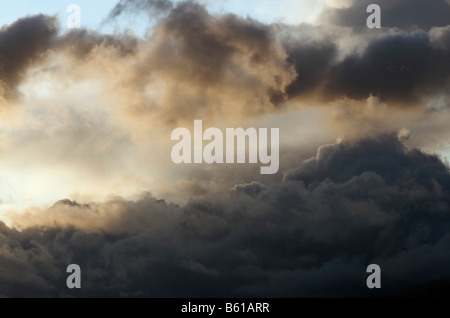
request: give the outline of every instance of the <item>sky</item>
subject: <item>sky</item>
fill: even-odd
[[[367,265],[380,264],[383,274],[383,288],[375,296],[417,295],[426,289],[449,295],[450,269],[450,176],[448,158],[450,146],[450,92],[450,3],[446,0],[377,0],[381,8],[381,29],[368,29],[366,8],[373,1],[293,0],[271,1],[176,1],[164,0],[40,1],[24,0],[0,4],[0,33],[0,296],[11,297],[355,297],[375,295],[365,284]],[[171,135],[178,127],[193,132],[195,120],[202,120],[203,128],[249,128],[279,130],[279,168],[275,174],[260,174],[260,164],[175,164],[171,155],[176,142]],[[67,265],[79,264],[83,273],[83,288],[77,293],[65,287]],[[68,28],[66,6],[77,3],[81,10],[81,28]],[[236,149],[237,154],[250,150],[251,146]]]

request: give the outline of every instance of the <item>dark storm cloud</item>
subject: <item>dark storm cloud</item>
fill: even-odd
[[[403,144],[389,135],[384,135],[377,138],[358,141],[357,145],[341,144],[325,146],[319,148],[316,158],[305,161],[299,169],[293,171],[286,175],[285,181],[301,180],[308,186],[321,182],[326,178],[331,181],[340,183],[349,181],[355,176],[359,176],[366,172],[372,172],[382,176],[388,184],[396,183],[400,180],[406,181],[408,177],[430,190],[439,183],[443,192],[450,190],[448,180],[448,168],[436,157],[426,155],[415,149],[407,151]],[[342,169],[349,162],[354,163]],[[358,158],[356,165],[353,158]],[[428,163],[423,168],[421,163]],[[404,139],[402,134],[400,138]]]
[[[135,202],[118,199],[102,204],[81,205],[70,201],[62,201],[47,211],[40,212],[34,221],[32,215],[23,216],[25,220],[50,224],[54,226],[27,226],[20,232],[1,225],[0,254],[9,270],[0,272],[0,293],[9,296],[67,296],[73,294],[64,287],[66,265],[78,263],[83,271],[83,288],[75,295],[92,296],[210,297],[271,296],[328,296],[369,295],[365,286],[367,264],[376,263],[383,268],[383,292],[399,293],[450,280],[450,255],[447,251],[450,246],[450,175],[448,169],[438,158],[407,147],[393,133],[370,139],[321,147],[315,157],[300,164],[296,170],[287,173],[283,182],[266,187],[259,183],[236,186],[232,194],[193,201],[183,206],[171,205],[149,196]]]
[[[344,26],[349,26],[359,28],[365,28],[368,15],[365,11],[370,4],[377,4],[381,7],[382,19],[382,27],[404,28],[417,27],[426,30],[436,26],[446,26],[450,24],[450,3],[446,0],[380,0],[376,1],[368,0],[356,0],[347,8],[329,8],[323,11],[318,20],[325,21]]]
[[[367,13],[366,8],[372,1],[354,1],[350,7],[341,9],[325,8],[317,21],[321,23],[321,28],[315,29],[301,26],[297,28],[281,27],[283,31],[282,43],[299,76],[287,91],[290,97],[303,97],[315,92],[319,98],[329,100],[344,97],[360,100],[374,95],[385,101],[413,104],[422,98],[437,93],[448,94],[447,88],[450,82],[450,66],[449,62],[450,50],[449,40],[450,32],[450,4],[444,0],[431,1],[417,0],[397,0],[376,2],[381,6],[383,30],[369,30],[366,26]],[[355,27],[351,32],[346,29],[338,29],[329,36],[323,36],[324,30],[333,30],[333,26],[326,23],[330,21],[341,26]],[[358,43],[362,46],[362,50],[350,49],[343,53],[338,50],[342,43]],[[306,34],[306,37],[295,37],[295,34]],[[409,27],[416,24],[416,28]]]
[[[420,31],[412,33],[403,33],[386,36],[372,42],[362,54],[349,56],[332,68],[326,88],[327,93],[333,96],[345,96],[357,99],[366,97],[372,94],[384,100],[412,101],[422,96],[438,92],[447,88],[450,80],[450,63],[449,59],[450,53],[448,39],[450,28],[443,30],[441,36],[436,39],[432,39],[429,33]]]
[[[291,61],[296,65],[296,70],[299,75],[296,81],[288,88],[287,92],[291,98],[307,95],[312,92],[319,92],[319,97],[328,100],[344,97],[355,99],[363,99],[373,95],[384,101],[404,102],[414,102],[425,96],[430,96],[435,93],[448,93],[447,88],[450,82],[450,62],[448,58],[450,54],[450,27],[436,28],[428,32],[421,31],[405,32],[384,35],[369,41],[367,47],[360,53],[351,53],[338,62],[336,45],[329,41],[303,43],[284,39],[283,43]]]
[[[16,88],[25,75],[25,72],[30,65],[39,61],[42,56],[49,48],[53,39],[56,35],[57,31],[57,18],[41,15],[36,16],[20,19],[10,25],[3,26],[0,31],[0,79],[4,97],[8,98],[15,97],[17,93]]]

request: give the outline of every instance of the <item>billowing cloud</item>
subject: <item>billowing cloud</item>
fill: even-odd
[[[145,113],[161,109],[160,113],[164,120],[169,122],[183,118],[192,121],[196,116],[213,118],[216,114],[236,116],[272,111],[275,107],[274,98],[286,97],[286,88],[297,77],[293,66],[286,61],[287,56],[272,27],[250,19],[245,19],[232,15],[214,16],[209,14],[203,6],[195,3],[187,2],[178,5],[156,26],[151,43],[141,55],[134,81],[141,94],[147,85],[162,83],[165,87],[160,96],[161,103],[151,105],[151,101],[143,102],[140,110]]]
[[[3,271],[1,279],[9,284],[1,284],[1,293],[10,296],[44,295],[51,296],[66,296],[71,294],[63,287],[65,265],[77,262],[83,270],[83,287],[80,293],[85,296],[116,296],[188,297],[235,296],[295,296],[366,295],[365,267],[374,262],[383,267],[383,291],[389,295],[449,281],[450,258],[446,250],[449,246],[450,175],[448,169],[438,158],[407,147],[392,133],[369,139],[320,147],[315,157],[301,163],[298,168],[286,174],[283,182],[266,187],[258,183],[237,186],[226,196],[195,200],[183,206],[175,205],[147,196],[133,202],[118,198],[101,204],[92,203],[82,205],[68,200],[62,201],[45,211],[31,212],[15,219],[16,225],[21,225],[21,232],[2,225],[1,255],[6,264],[15,264],[15,271],[26,271],[29,279]]]

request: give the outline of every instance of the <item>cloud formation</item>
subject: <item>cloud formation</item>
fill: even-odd
[[[450,278],[449,236],[450,184],[449,168],[439,157],[423,152],[422,147],[447,140],[450,33],[446,2],[436,1],[425,10],[440,12],[433,24],[426,15],[415,22],[415,28],[405,19],[394,21],[407,2],[401,1],[384,2],[385,29],[370,31],[359,28],[360,21],[347,18],[367,2],[355,2],[348,8],[325,8],[323,25],[298,25],[269,24],[231,14],[213,14],[197,2],[121,0],[104,23],[138,11],[154,13],[150,32],[142,38],[128,32],[106,35],[87,28],[60,34],[55,18],[43,15],[24,18],[0,30],[0,75],[3,99],[15,101],[17,111],[1,129],[0,140],[1,172],[14,170],[22,179],[32,173],[41,192],[48,187],[41,184],[56,175],[58,179],[47,191],[55,192],[69,183],[71,199],[59,201],[50,208],[28,208],[22,213],[9,215],[12,225],[0,224],[0,295],[11,297],[32,296],[74,296],[65,286],[66,266],[75,262],[82,267],[83,287],[75,296],[98,297],[240,297],[367,296],[365,266],[375,262],[383,268],[383,295],[396,295],[436,286],[448,286]],[[170,164],[170,131],[181,125],[192,125],[194,119],[204,119],[205,125],[218,127],[259,126],[282,127],[282,176],[258,177],[250,167],[176,167]],[[134,200],[127,197],[129,188],[169,192],[162,200],[150,194]],[[315,156],[305,160],[317,145],[340,136],[338,142],[319,147]],[[415,0],[409,2],[414,21],[423,3]],[[124,195],[101,202],[93,192]],[[78,195],[78,191],[89,192],[95,199]]]

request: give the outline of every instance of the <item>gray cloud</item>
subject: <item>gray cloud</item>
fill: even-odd
[[[356,99],[364,98],[372,94],[384,100],[411,102],[423,96],[438,92],[448,86],[450,78],[450,69],[448,36],[450,29],[446,27],[438,38],[433,38],[427,33],[421,31],[410,33],[388,35],[370,43],[363,54],[349,56],[332,68],[326,90],[329,94],[346,96]]]
[[[289,55],[289,60],[296,64],[296,70],[299,75],[296,81],[286,90],[291,98],[301,98],[313,93],[320,98],[331,100],[347,97],[357,100],[364,99],[372,95],[389,102],[413,105],[426,96],[430,96],[436,93],[445,93],[450,80],[450,65],[447,57],[450,53],[449,39],[450,27],[433,28],[430,32],[421,31],[399,32],[392,34],[387,33],[368,40],[367,45],[362,52],[358,52],[346,54],[342,59],[338,59],[337,43],[333,43],[330,39],[309,41],[305,43],[287,38],[283,42],[284,47]]]

